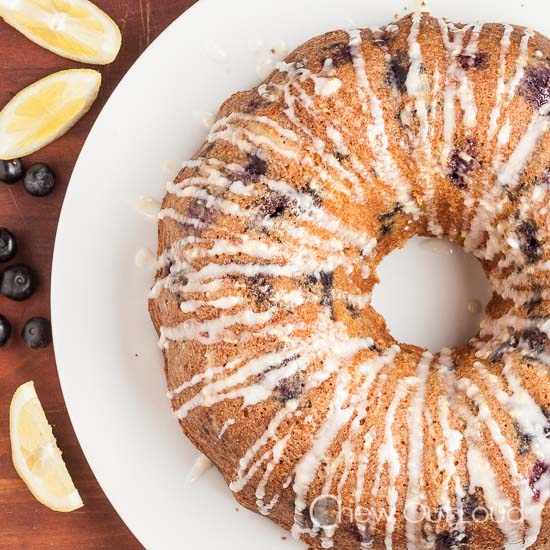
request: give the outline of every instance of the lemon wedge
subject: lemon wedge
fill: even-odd
[[[69,512],[82,507],[83,503],[68,472],[53,434],[35,390],[34,382],[29,382],[19,387],[13,396],[10,408],[10,434],[12,449],[12,457],[15,468],[36,499],[50,509],[61,512]]]
[[[74,69],[55,73],[27,87],[13,98],[0,113],[0,159],[8,160],[25,156],[47,145],[68,131],[89,109],[97,97],[101,83],[101,76],[98,71],[87,69]]]
[[[0,17],[35,43],[63,57],[86,63],[104,65],[112,62],[118,54],[122,40],[119,28],[109,16],[88,0],[0,0]]]

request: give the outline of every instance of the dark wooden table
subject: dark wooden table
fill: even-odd
[[[59,385],[53,350],[34,351],[26,348],[20,337],[22,326],[28,318],[39,315],[49,317],[50,272],[57,223],[65,192],[75,163],[84,141],[98,114],[116,85],[139,55],[166,26],[193,4],[196,0],[96,0],[97,4],[115,19],[123,32],[123,47],[117,59],[112,65],[100,69],[103,74],[103,85],[98,100],[90,112],[66,136],[25,160],[29,163],[40,160],[50,164],[58,176],[56,190],[49,197],[40,199],[29,196],[20,184],[13,186],[0,184],[0,225],[10,228],[19,238],[20,252],[16,260],[32,266],[40,276],[39,290],[28,302],[14,303],[0,296],[0,313],[9,318],[13,325],[15,336],[5,348],[0,349],[0,549],[37,550],[46,548],[57,550],[133,550],[142,548],[115,512],[96,481],[79,446],[70,422]],[[8,424],[10,400],[17,387],[28,380],[33,380],[75,483],[85,503],[85,507],[68,515],[51,511],[35,501],[14,470],[11,459]],[[0,108],[20,90],[40,78],[58,70],[81,66],[42,49],[25,38],[0,20]]]

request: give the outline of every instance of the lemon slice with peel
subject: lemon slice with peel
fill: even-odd
[[[18,473],[37,500],[52,510],[63,512],[69,512],[82,507],[83,503],[68,472],[53,434],[35,390],[34,382],[29,382],[19,387],[12,399],[10,410],[10,432],[13,463]]]
[[[0,15],[7,23],[15,28],[35,43],[63,57],[86,63],[103,65],[110,63],[116,58],[121,46],[121,34],[117,25],[109,16],[88,0],[0,0]]]
[[[25,156],[47,145],[68,131],[89,109],[97,97],[101,83],[101,76],[98,71],[87,69],[74,69],[55,73],[27,87],[13,98],[0,113],[0,159],[8,160]]]

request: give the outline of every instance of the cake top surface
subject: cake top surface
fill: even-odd
[[[529,29],[497,24],[460,25],[417,13],[384,27],[331,32],[306,43],[293,52],[260,87],[233,96],[222,107],[204,145],[168,186],[159,222],[159,270],[150,305],[166,360],[170,400],[187,436],[218,465],[240,502],[269,516],[314,546],[352,548],[384,544],[386,548],[481,547],[486,536],[507,548],[524,548],[537,542],[549,493],[550,455],[547,384],[548,344],[548,185],[550,109],[550,47],[547,39]],[[480,259],[494,291],[478,336],[465,347],[436,353],[395,341],[370,303],[379,260],[415,234],[449,238]],[[333,511],[315,507],[327,494],[342,506],[382,511],[383,516],[326,523]],[[466,521],[479,506],[490,514],[490,522]],[[523,512],[519,521],[506,514],[512,509]],[[406,513],[412,512],[425,513],[419,522]]]

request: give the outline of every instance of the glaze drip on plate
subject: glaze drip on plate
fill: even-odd
[[[530,29],[498,24],[461,25],[417,13],[385,27],[331,32],[299,46],[257,89],[234,95],[222,107],[204,145],[169,185],[159,216],[159,253],[157,279],[151,293],[150,308],[165,356],[169,398],[186,435],[216,464],[242,505],[269,517],[314,548],[363,549],[412,549],[544,548],[550,531],[547,502],[550,496],[550,278],[548,210],[550,178],[550,42]],[[494,292],[477,336],[466,347],[434,353],[394,340],[370,301],[380,259],[415,235],[445,239],[480,259]]]

